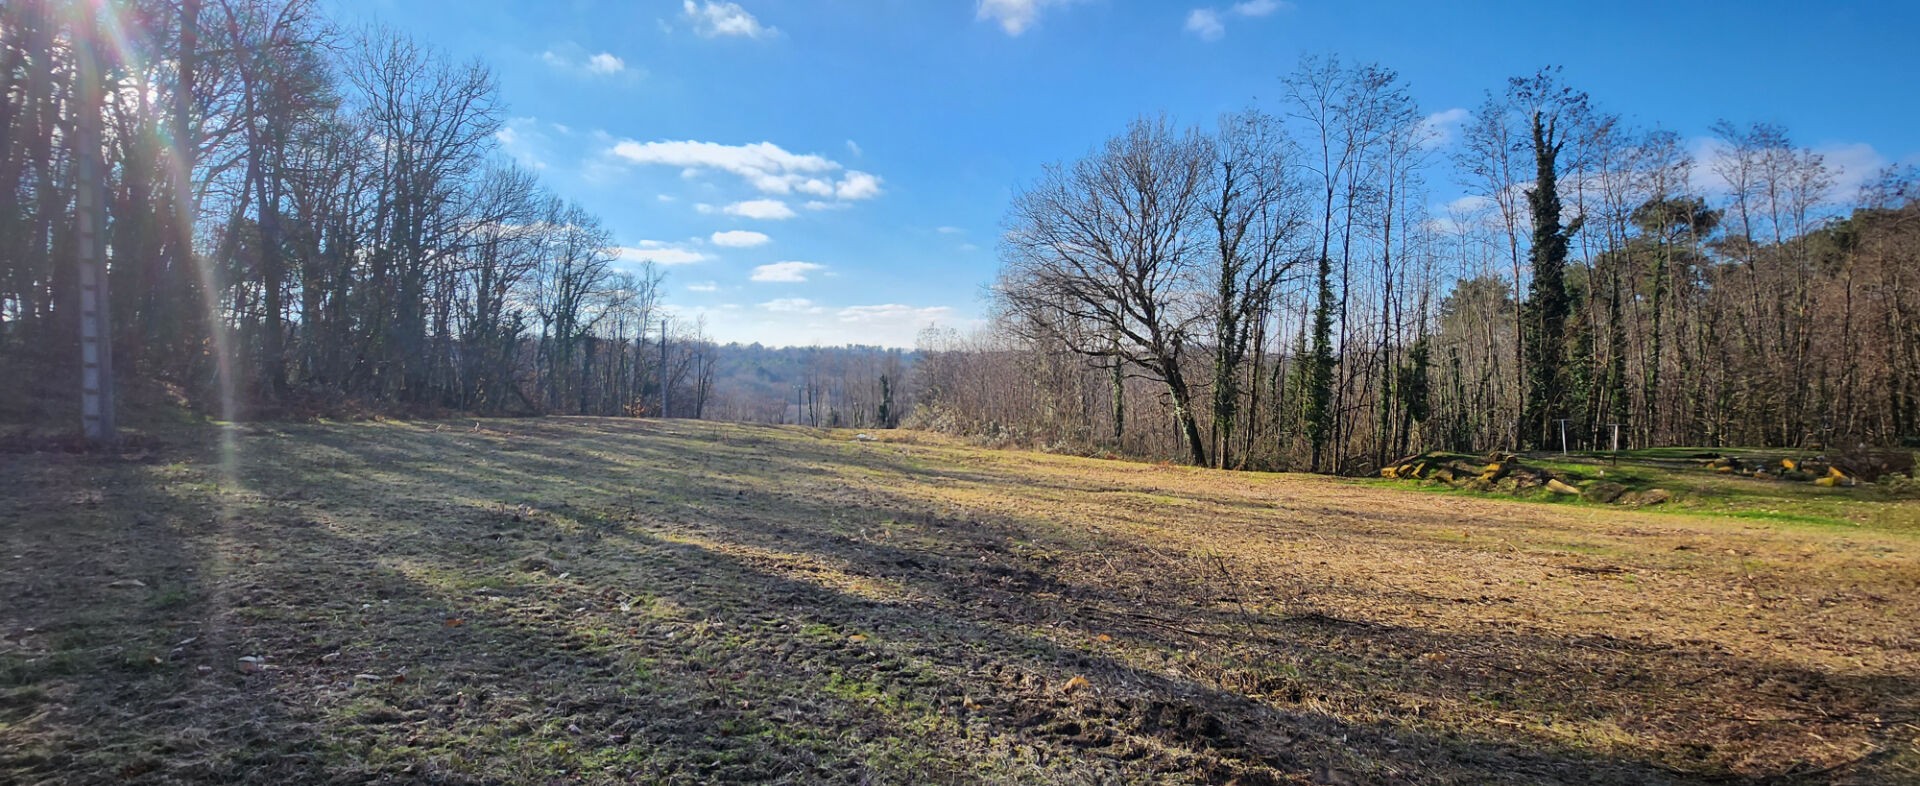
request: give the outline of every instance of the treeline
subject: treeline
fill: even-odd
[[[703,407],[712,368],[702,369],[702,337],[683,327],[661,353],[661,277],[649,264],[618,266],[614,239],[594,215],[550,192],[496,149],[502,114],[494,78],[482,62],[460,62],[390,29],[341,29],[319,15],[315,0],[7,0],[0,13],[0,367],[54,371],[66,392],[77,375],[75,129],[86,114],[100,112],[113,355],[122,377],[160,381],[196,401],[267,412],[365,402],[382,407],[613,414],[658,411],[663,386],[674,409]]]
[[[1887,171],[1858,193],[1839,193],[1833,167],[1773,125],[1719,123],[1701,159],[1672,131],[1640,128],[1599,108],[1552,69],[1512,80],[1454,128],[1421,111],[1396,73],[1380,66],[1309,57],[1286,80],[1285,101],[1226,116],[1213,129],[1181,128],[1162,118],[1142,118],[1080,160],[1047,168],[1008,209],[993,325],[976,335],[930,334],[923,342],[919,423],[1067,449],[1104,450],[1221,466],[1360,472],[1417,449],[1559,448],[1696,444],[1894,443],[1920,434],[1920,296],[1915,293],[1920,211],[1913,171]],[[1469,195],[1439,213],[1429,206],[1428,176],[1449,170]]]
[[[770,347],[732,343],[714,347],[713,402],[706,412],[709,418],[732,421],[856,428],[891,428],[897,426],[913,407],[916,394],[908,387],[916,360],[915,354],[894,348],[853,345],[841,347]]]

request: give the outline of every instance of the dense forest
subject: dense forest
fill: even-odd
[[[1775,125],[1718,123],[1708,146],[1610,113],[1551,69],[1511,80],[1456,123],[1422,111],[1397,73],[1383,66],[1311,56],[1284,79],[1285,97],[1195,128],[1150,115],[1022,186],[1006,214],[990,326],[968,334],[929,329],[916,352],[715,346],[698,321],[670,320],[660,271],[643,259],[622,259],[608,229],[497,150],[504,109],[490,71],[383,28],[344,29],[321,16],[313,0],[11,0],[0,12],[0,364],[0,411],[10,419],[77,423],[83,229],[99,226],[110,299],[108,354],[126,390],[158,392],[222,416],[368,410],[657,415],[868,427],[908,424],[1066,450],[1103,451],[1228,467],[1361,471],[1415,449],[1903,442],[1920,432],[1920,318],[1914,262],[1920,243],[1914,172],[1895,169],[1843,190],[1832,166]],[[1436,182],[1470,195],[1436,208]]]
[[[318,14],[313,0],[135,0],[101,3],[10,0],[0,10],[0,317],[0,366],[51,372],[10,376],[1,406],[12,416],[73,422],[77,333],[76,234],[84,183],[103,184],[97,212],[109,273],[111,354],[125,390],[148,384],[221,415],[334,411],[350,405],[392,410],[630,414],[697,414],[707,398],[715,356],[696,323],[663,323],[662,274],[646,260],[621,260],[611,234],[596,217],[552,192],[497,150],[504,108],[485,64],[453,61],[429,46],[385,28],[343,29]],[[97,118],[99,149],[72,143]],[[91,164],[102,177],[78,177]]]
[[[993,325],[977,334],[931,333],[925,338],[920,423],[1062,449],[1111,451],[1222,466],[1361,472],[1415,449],[1595,448],[1680,445],[1890,444],[1920,434],[1920,196],[1912,169],[1883,171],[1853,193],[1842,193],[1832,166],[1774,125],[1717,123],[1705,148],[1607,112],[1551,68],[1510,81],[1452,129],[1419,110],[1399,75],[1384,66],[1312,56],[1285,79],[1285,100],[1225,117],[1213,128],[1182,128],[1163,118],[1143,117],[1080,159],[1048,168],[1023,188],[1007,215]],[[1468,195],[1439,211],[1430,206],[1429,178],[1453,176]]]

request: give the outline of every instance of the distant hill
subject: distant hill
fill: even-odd
[[[710,401],[703,415],[707,419],[865,428],[895,426],[913,404],[911,373],[920,356],[914,351],[874,346],[806,347],[769,348],[762,343],[714,345]]]

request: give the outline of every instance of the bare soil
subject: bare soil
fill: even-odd
[[[1233,473],[970,448],[924,434],[835,432],[700,423],[557,419],[267,426],[169,432],[108,456],[23,447],[0,452],[0,783],[713,783],[1920,783],[1920,540],[1909,530],[1514,502],[1307,476]]]

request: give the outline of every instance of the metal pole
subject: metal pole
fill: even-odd
[[[111,345],[110,293],[100,232],[104,224],[104,190],[101,139],[102,89],[100,67],[94,47],[92,3],[80,3],[81,13],[72,32],[76,62],[78,106],[74,139],[76,256],[78,265],[81,368],[81,411],[84,436],[91,442],[102,443],[117,439]]]

